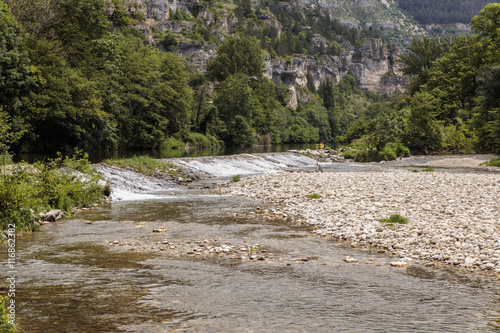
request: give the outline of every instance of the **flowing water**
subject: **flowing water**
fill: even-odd
[[[110,205],[78,214],[74,219],[61,221],[44,226],[41,231],[25,237],[18,244],[17,316],[25,332],[498,332],[500,328],[500,282],[493,276],[466,273],[457,269],[417,263],[407,268],[396,268],[389,265],[394,258],[365,249],[354,249],[342,243],[312,235],[310,227],[286,220],[270,218],[264,213],[270,209],[264,203],[238,197],[220,196],[206,186],[226,180],[236,172],[243,175],[255,172],[314,168],[312,161],[289,154],[264,155],[176,161],[185,168],[190,168],[209,178],[186,187],[167,183],[110,167],[100,168],[115,184],[114,202]],[[328,166],[331,171],[364,170],[368,166],[340,164]],[[241,254],[199,252],[213,245],[220,249],[232,246]],[[357,258],[359,263],[349,264],[341,260],[347,256]],[[249,256],[255,252],[258,258],[249,261]]]

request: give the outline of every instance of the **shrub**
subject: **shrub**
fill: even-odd
[[[192,147],[201,148],[216,147],[221,146],[221,142],[211,135],[206,135],[206,136],[200,133],[197,133],[193,132],[186,135],[186,141],[190,143]]]
[[[0,178],[0,228],[5,230],[9,224],[16,224],[16,231],[34,231],[39,227],[35,222],[38,218],[37,213],[51,209],[61,209],[68,211],[73,207],[90,207],[93,203],[100,202],[103,198],[103,187],[100,183],[102,176],[90,167],[87,156],[80,158],[75,157],[71,158],[63,157],[59,154],[57,158],[37,163],[31,168],[26,165],[20,164]]]
[[[183,148],[185,147],[185,143],[182,141],[173,137],[168,137],[167,139],[163,141],[160,147],[162,149]]]
[[[393,223],[402,224],[407,224],[408,222],[408,220],[400,215],[399,214],[395,214],[393,215],[392,215],[388,218],[383,219],[379,220],[380,222],[384,223],[395,224]]]
[[[434,172],[435,171],[434,168],[431,167],[421,170],[423,172]]]
[[[241,176],[240,175],[236,175],[232,177],[232,182],[239,182],[241,180]]]
[[[307,196],[309,199],[314,199],[321,198],[321,196],[319,194],[315,193]]]
[[[481,164],[486,165],[500,167],[500,158],[493,158],[489,161]]]

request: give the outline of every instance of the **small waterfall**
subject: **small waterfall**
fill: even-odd
[[[182,172],[188,175],[193,175],[195,179],[219,178],[223,180],[236,175],[246,176],[255,174],[312,168],[315,164],[315,160],[295,153],[266,153],[264,154],[247,154],[224,156],[181,158],[168,160],[180,168]],[[167,180],[148,176],[122,168],[99,163],[96,167],[112,185],[111,199],[116,200],[130,201],[135,200],[162,199],[172,197],[171,192],[183,191],[186,187]]]
[[[104,175],[104,178],[112,184],[112,191],[111,198],[114,200],[143,200],[159,198],[163,198],[167,196],[167,192],[178,189],[178,185],[172,182],[153,177],[148,176],[122,168],[105,164],[97,164],[96,169]]]
[[[194,174],[201,178],[226,178],[238,175],[245,176],[255,174],[293,170],[296,171],[301,169],[313,167],[316,162],[311,158],[295,153],[289,152],[285,153],[242,154],[238,155],[202,157],[174,159],[170,160],[182,170],[187,173]]]

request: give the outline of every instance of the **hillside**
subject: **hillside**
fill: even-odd
[[[233,2],[189,0],[3,0],[0,4],[0,114],[1,154],[8,155],[11,148],[16,151],[45,151],[83,149],[139,149],[183,147],[187,141],[193,146],[269,144],[274,143],[301,143],[337,140],[348,143],[358,139],[379,150],[393,143],[384,154],[385,158],[407,152],[407,148],[433,151],[452,144],[443,145],[443,124],[449,124],[447,136],[470,137],[469,151],[475,139],[460,122],[473,125],[478,99],[473,90],[482,65],[476,58],[463,86],[462,111],[451,94],[449,106],[436,104],[448,97],[439,95],[443,88],[436,86],[434,99],[426,101],[404,96],[416,93],[432,73],[439,84],[438,74],[449,74],[445,67],[429,72],[434,62],[451,50],[452,43],[457,49],[450,57],[461,59],[461,41],[416,39],[406,56],[401,54],[400,46],[413,36],[421,36],[425,31],[399,9],[395,2],[383,1],[288,2],[243,0]],[[409,111],[425,102],[440,111],[429,116],[440,117],[429,130],[432,135],[432,145],[427,143],[429,136],[420,134],[418,118]],[[471,38],[465,40],[476,48],[483,45],[473,42]],[[477,23],[476,19],[476,31],[489,31]],[[489,131],[490,126],[488,118],[483,129]],[[409,79],[403,72],[412,76],[412,90]],[[450,109],[440,115],[442,107]]]

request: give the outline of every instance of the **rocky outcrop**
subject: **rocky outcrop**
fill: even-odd
[[[364,91],[374,91],[391,95],[398,91],[405,92],[409,86],[409,79],[400,73],[400,64],[396,62],[399,52],[396,48],[387,48],[380,39],[369,39],[360,48],[345,48],[341,57],[333,56],[324,56],[318,60],[311,56],[306,56],[293,58],[288,62],[282,59],[266,59],[266,76],[276,83],[285,84],[290,91],[290,106],[297,107],[299,100],[297,93],[297,86],[307,87],[307,77],[312,78],[314,84],[317,89],[321,82],[329,80],[335,84],[339,83],[346,74],[351,74],[357,79],[359,88]]]
[[[269,58],[265,59],[265,76],[278,84],[285,84],[290,92],[289,103],[292,107],[296,107],[300,101],[308,100],[306,94],[300,94],[308,84],[307,79],[312,80],[316,89],[323,81],[330,80],[335,84],[339,83],[346,74],[351,74],[357,79],[359,88],[364,91],[374,91],[391,95],[396,91],[406,91],[409,84],[408,79],[401,74],[399,64],[395,61],[398,57],[398,51],[395,47],[389,48],[379,39],[368,39],[361,47],[355,48],[345,41],[342,46],[343,51],[341,56],[323,56],[319,59],[311,56],[300,56],[289,59]],[[230,12],[223,12],[216,17],[198,0],[125,0],[123,5],[129,12],[140,11],[145,15],[145,23],[137,27],[145,32],[145,41],[154,45],[153,30],[165,32],[170,31],[176,33],[184,32],[189,33],[196,31],[200,22],[192,21],[175,21],[170,19],[170,14],[178,10],[185,15],[202,19],[204,25],[210,28],[213,35],[221,39],[227,35],[234,34],[239,20]],[[206,65],[208,60],[216,56],[215,46],[209,43],[195,42],[185,42],[179,44],[177,53],[202,72],[206,72]],[[281,25],[271,13],[261,12],[258,18],[264,26],[276,28],[279,37],[281,31]],[[327,49],[329,42],[319,34],[313,34],[312,39],[313,46],[316,50]],[[325,0],[315,0],[311,5],[327,8],[335,8],[338,3]],[[371,4],[365,0],[357,0],[357,5],[368,8]],[[111,2],[107,10],[107,15],[112,15],[114,8]],[[391,21],[370,23],[376,25],[392,25]],[[291,4],[282,3],[285,7]],[[311,27],[301,27],[306,30]]]
[[[208,43],[201,43],[191,42],[189,43],[182,43],[178,45],[178,49],[177,53],[185,58],[188,62],[194,66],[201,72],[206,72],[207,64],[208,60],[215,57],[217,54],[215,45]]]

